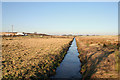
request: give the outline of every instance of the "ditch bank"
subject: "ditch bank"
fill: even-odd
[[[67,44],[65,48],[64,46],[63,49],[59,55],[52,55],[51,59],[49,56],[50,55],[45,55],[46,58],[50,58],[50,63],[49,61],[50,66],[47,66],[46,64],[43,66],[47,68],[43,68],[44,70],[44,74],[40,74],[38,70],[38,73],[36,73],[37,77],[35,76],[36,77],[33,76],[29,78],[34,80],[35,79],[47,79],[45,80],[50,79],[50,77],[56,74],[56,69],[60,64],[64,58],[67,53],[68,50],[72,43],[74,38],[69,42],[68,46]],[[42,64],[42,63],[41,62],[41,64]],[[44,63],[43,62],[43,64],[44,64]]]
[[[98,42],[96,45],[95,41],[99,40],[97,39],[93,39],[93,41],[90,37],[90,39],[83,38],[83,40],[81,36],[81,38],[77,37],[76,40],[78,48],[79,56],[80,60],[82,64],[81,65],[81,71],[80,71],[82,75],[82,79],[84,80],[95,79],[100,79],[100,78],[104,79],[108,78],[106,79],[117,79],[118,75],[117,70],[118,68],[116,64],[117,60],[116,59],[116,54],[118,53],[118,49],[116,44],[111,44],[111,45],[108,43],[106,41],[104,45],[104,42],[100,44]]]

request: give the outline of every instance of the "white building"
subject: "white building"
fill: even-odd
[[[24,36],[25,34],[22,32],[18,32],[16,35]]]

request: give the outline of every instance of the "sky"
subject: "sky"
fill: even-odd
[[[3,2],[2,5],[2,31],[4,32],[8,31],[12,31],[11,25],[13,25],[13,30],[19,32],[34,32],[50,34],[88,34],[107,35],[116,35],[118,32],[118,3],[116,2]]]

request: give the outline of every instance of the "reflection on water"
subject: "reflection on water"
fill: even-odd
[[[78,52],[75,37],[74,39],[71,46],[67,52],[66,56],[65,56],[63,61],[61,63],[59,67],[57,67],[56,71],[56,75],[55,75],[50,78],[81,78],[80,69],[80,63],[81,65],[79,58],[78,57],[79,53]]]

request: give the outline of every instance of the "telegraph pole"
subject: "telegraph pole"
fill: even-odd
[[[13,31],[13,24],[12,26],[12,33]]]
[[[12,38],[13,36],[13,24],[12,26]]]

